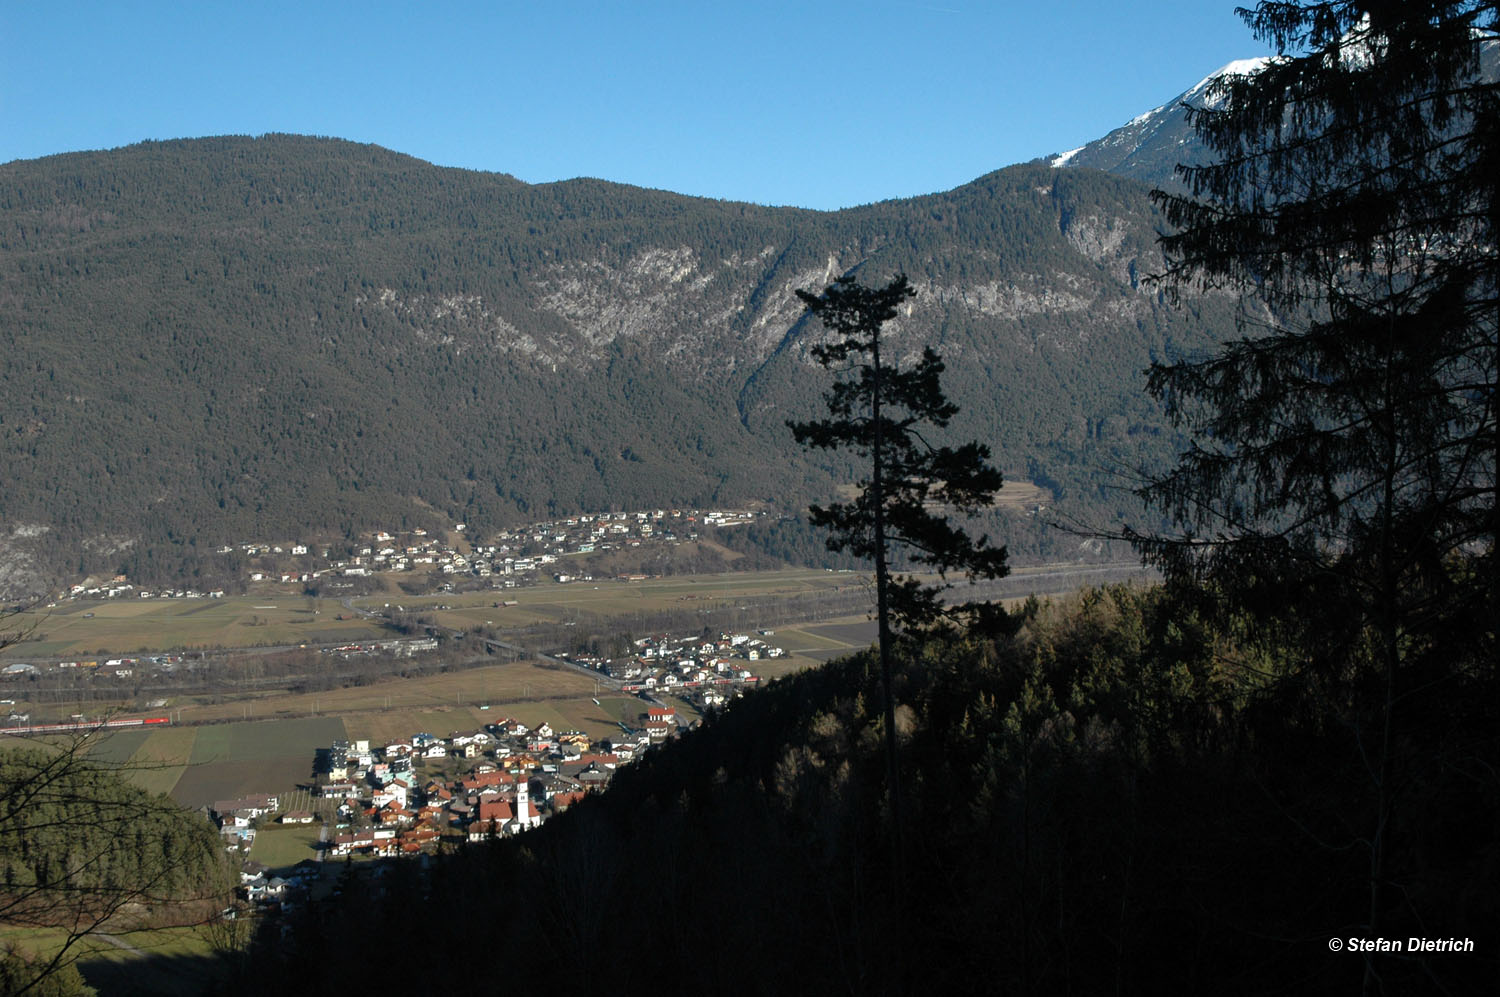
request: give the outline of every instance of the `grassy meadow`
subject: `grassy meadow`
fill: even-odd
[[[112,931],[83,937],[73,951],[87,984],[102,994],[187,994],[208,992],[230,971],[232,963],[225,959],[214,936],[214,929],[199,925],[131,930],[125,927],[110,925]],[[35,956],[49,956],[63,944],[63,932],[55,929],[29,929],[6,926],[0,933],[0,943],[13,944]]]
[[[135,655],[166,651],[349,642],[382,636],[386,629],[359,618],[335,600],[310,598],[286,593],[260,593],[247,596],[212,599],[127,599],[67,601],[22,614],[8,625],[28,638],[0,652],[9,660],[73,658],[86,660],[107,656]]]
[[[629,581],[610,579],[562,584],[551,582],[508,590],[460,595],[439,595],[403,598],[398,604],[409,611],[431,612],[440,623],[458,630],[481,624],[502,629],[522,627],[538,622],[565,623],[584,614],[607,618],[685,609],[715,609],[737,605],[747,598],[792,597],[812,592],[844,589],[855,583],[851,574],[807,569],[788,569],[779,571],[679,576]],[[368,608],[381,608],[388,598],[355,600]]]
[[[95,660],[108,656],[136,655],[178,650],[205,650],[354,642],[392,636],[389,629],[345,608],[339,600],[310,598],[299,593],[300,585],[263,585],[249,595],[210,599],[148,599],[70,600],[19,615],[7,627],[26,638],[0,651],[4,660],[53,659]],[[445,593],[413,597],[390,591],[353,600],[355,607],[377,611],[398,607],[412,612],[431,613],[440,624],[459,630],[482,624],[503,629],[543,622],[567,622],[584,613],[606,618],[683,609],[713,609],[736,605],[749,597],[794,597],[807,593],[843,589],[859,584],[857,575],[808,569],[788,569],[779,571],[667,577],[624,582],[613,579],[559,584],[548,580],[532,586],[458,594]],[[568,570],[565,558],[556,565],[559,571]]]

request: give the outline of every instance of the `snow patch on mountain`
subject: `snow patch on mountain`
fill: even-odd
[[[1170,106],[1176,106],[1206,94],[1217,82],[1228,77],[1236,77],[1253,76],[1265,68],[1271,61],[1270,57],[1256,57],[1258,58],[1236,60],[1231,62],[1203,79],[1173,102]],[[1208,106],[1217,106],[1217,101],[1208,101]],[[1151,113],[1155,113],[1162,110],[1169,105],[1164,105]]]
[[[1050,162],[1051,167],[1059,167],[1064,165],[1071,159],[1086,148],[1086,146],[1081,146],[1054,157]]]

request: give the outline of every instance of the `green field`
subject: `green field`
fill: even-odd
[[[194,925],[190,926],[133,930],[116,927],[113,933],[84,936],[73,950],[86,983],[103,995],[190,994],[209,992],[228,970],[228,963],[216,953],[212,930]],[[35,956],[50,956],[63,942],[63,933],[58,929],[37,929],[8,926],[0,929],[0,944],[14,944]]]
[[[279,759],[308,745],[326,747],[335,740],[346,736],[342,719],[331,717],[317,717],[265,722],[233,723],[217,726],[200,728],[190,760],[190,764],[199,765],[222,760],[257,761]]]
[[[90,757],[109,765],[119,767],[127,773],[131,782],[150,792],[170,794],[184,770],[197,733],[192,728],[163,728],[151,730],[131,730],[107,732],[91,740],[89,747]]]
[[[342,719],[337,716],[234,723],[198,728],[185,769],[170,792],[184,806],[195,807],[210,804],[215,800],[258,792],[284,793],[312,779],[317,750],[348,736]]]
[[[89,744],[89,753],[91,757],[110,765],[122,765],[128,763],[135,754],[151,736],[151,730],[111,730],[92,738]]]
[[[567,729],[583,729],[594,737],[609,736],[612,732],[607,729],[617,723],[622,722],[632,725],[637,724],[639,714],[644,711],[646,704],[635,696],[599,696],[598,706],[591,700],[577,701],[559,704],[559,711],[567,720]]]
[[[283,874],[302,861],[318,857],[317,846],[322,826],[321,821],[312,824],[300,825],[283,825],[273,822],[265,822],[260,826],[250,853],[250,859],[262,863],[272,870],[272,874]]]

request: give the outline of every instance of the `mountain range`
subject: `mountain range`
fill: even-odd
[[[1147,279],[1162,264],[1155,242],[1161,223],[1147,196],[1181,131],[1161,109],[1071,156],[1005,168],[946,192],[827,213],[717,201],[587,179],[531,186],[507,175],[442,168],[374,146],[287,134],[157,142],[0,165],[0,538],[12,588],[46,575],[127,565],[137,575],[182,573],[210,546],[245,537],[293,538],[465,521],[483,527],[609,508],[760,504],[793,511],[855,476],[854,467],[797,451],[784,422],[816,412],[827,377],[807,353],[822,331],[808,322],[794,294],[851,273],[872,284],[906,272],[919,295],[890,331],[898,353],[933,345],[949,364],[944,386],[964,409],[952,432],[989,443],[1008,478],[1036,481],[1070,517],[1112,523],[1133,510],[1114,473],[1167,457],[1177,443],[1139,377],[1153,359],[1202,350],[1233,329],[1234,302],[1225,296],[1172,306]],[[1011,543],[1022,557],[1073,557],[1078,544],[1017,519]]]

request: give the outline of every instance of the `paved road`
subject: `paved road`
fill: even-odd
[[[145,957],[147,953],[130,943],[113,935],[95,932],[94,936],[114,946],[130,953],[138,957]]]

